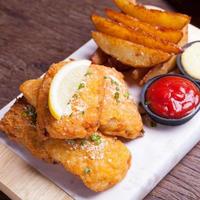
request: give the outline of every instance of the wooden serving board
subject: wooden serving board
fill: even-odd
[[[63,191],[47,178],[41,175],[39,172],[29,165],[6,146],[2,144],[0,146],[0,190],[2,191],[13,200],[23,199],[24,200],[68,200],[73,199]]]
[[[146,133],[144,137],[129,143],[127,145],[134,155],[134,162],[124,180],[119,184],[107,191],[99,194],[89,193],[75,178],[65,174],[63,170],[43,163],[42,161],[36,161],[24,151],[21,147],[16,144],[11,142],[0,133],[0,189],[12,199],[39,200],[53,200],[70,199],[72,198],[63,191],[47,178],[46,178],[30,166],[9,149],[9,147],[29,163],[52,180],[58,185],[71,194],[77,199],[111,199],[109,198],[122,199],[125,194],[127,199],[142,199],[181,159],[200,139],[199,129],[199,125],[195,122],[200,115],[199,112],[197,116],[185,125],[178,127],[171,127],[159,126],[153,130],[146,128]],[[96,47],[93,41],[91,40],[69,57],[76,58],[88,58],[95,49]],[[200,39],[200,30],[190,25],[189,30],[189,37],[191,41]],[[12,103],[12,102],[0,111],[0,118],[9,109]],[[55,171],[55,176],[53,176],[54,170],[60,170],[59,177]],[[135,88],[130,88],[132,92],[138,90]],[[73,179],[74,183],[69,182]],[[69,186],[73,183],[73,187]]]

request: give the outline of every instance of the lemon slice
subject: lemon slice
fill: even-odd
[[[59,120],[62,116],[66,115],[68,116],[70,115],[72,111],[71,109],[70,100],[77,90],[79,85],[83,79],[88,70],[89,66],[91,65],[91,61],[87,60],[80,60],[76,61],[73,61],[66,64],[57,72],[52,81],[50,87],[49,93],[48,104],[50,112],[55,119]]]

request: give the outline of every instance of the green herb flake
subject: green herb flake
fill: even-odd
[[[111,78],[111,83],[116,85],[120,85],[116,82],[118,81],[116,81]]]
[[[126,92],[124,95],[124,97],[128,99],[130,95],[129,92]]]
[[[80,145],[82,146],[86,145],[87,142],[84,138],[82,141],[81,139]]]
[[[36,123],[37,114],[35,108],[33,106],[29,105],[27,106],[26,106],[24,111],[22,112],[22,116],[26,117],[30,117],[33,125],[37,124]]]
[[[120,90],[119,87],[116,87],[116,91],[119,91]]]
[[[104,79],[108,79],[110,77],[104,76]]]
[[[89,71],[84,75],[87,76],[92,74],[93,73]]]
[[[98,140],[94,143],[97,145],[101,144],[101,138],[100,140]]]
[[[90,137],[93,142],[95,142],[95,144],[99,145],[101,142],[101,136],[97,134],[92,134],[94,135],[90,135],[92,136]]]
[[[66,144],[73,145],[77,142],[75,140],[71,139],[65,141],[68,143]]]
[[[81,111],[81,114],[84,115],[85,113],[85,111]]]
[[[114,97],[118,103],[119,100],[120,94],[119,92],[115,92],[114,95]]]
[[[85,87],[85,84],[84,83],[80,83],[78,89],[81,89]]]
[[[73,97],[75,99],[77,99],[78,95],[76,94],[74,94]]]
[[[88,167],[87,166],[84,170],[84,174],[89,174],[91,171],[92,170]]]

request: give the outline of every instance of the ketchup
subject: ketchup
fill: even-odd
[[[200,92],[197,86],[193,83],[187,79],[180,77],[171,76],[167,76],[159,79],[151,84],[147,91],[146,96],[146,101],[149,107],[153,112],[162,117],[174,119],[178,119],[183,117],[187,115],[193,111],[196,108],[200,101]]]

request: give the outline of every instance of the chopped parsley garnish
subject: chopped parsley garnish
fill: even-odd
[[[108,76],[104,76],[104,79],[110,79],[112,84],[114,84],[118,86],[119,85],[117,81],[116,81],[112,78]]]
[[[87,166],[84,170],[85,175],[86,174],[89,174],[91,171],[92,170],[88,167]]]
[[[82,111],[81,114],[84,115],[85,111]]]
[[[84,83],[80,83],[78,89],[81,89],[85,87],[85,84]]]
[[[114,97],[118,103],[120,94],[119,92],[115,92],[114,95]]]
[[[120,85],[116,82],[118,81],[116,81],[111,78],[111,83],[116,85]]]
[[[84,75],[87,76],[92,74],[93,73],[89,71]]]
[[[116,87],[116,91],[119,91],[120,90],[119,87]]]
[[[88,142],[84,139],[82,139],[80,143],[81,146],[83,146]]]
[[[78,96],[77,94],[74,94],[73,97],[74,98],[76,99]]]
[[[101,136],[97,134],[92,134],[94,135],[90,135],[92,136],[90,137],[93,142],[95,142],[95,144],[99,145],[101,142]]]
[[[127,92],[124,94],[124,98],[125,97],[128,99],[130,95],[129,92]]]
[[[33,125],[37,124],[36,123],[37,114],[35,108],[33,106],[30,105],[26,106],[24,112],[21,114],[26,117],[30,117]]]
[[[75,140],[71,139],[65,141],[68,143],[66,144],[73,145],[76,143]]]

